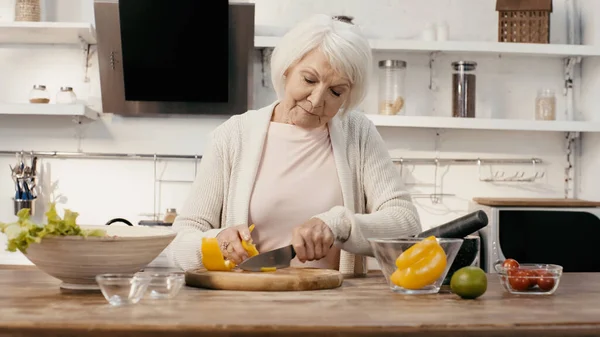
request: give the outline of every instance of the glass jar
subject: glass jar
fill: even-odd
[[[474,118],[476,113],[476,75],[475,71],[477,66],[477,62],[467,61],[452,62],[453,73],[452,74],[452,101],[453,117],[463,117]]]
[[[61,87],[59,92],[57,93],[56,98],[56,103],[59,104],[75,104],[77,100],[77,98],[74,92],[72,87]]]
[[[175,208],[170,208],[166,210],[168,211],[167,212],[163,220],[163,222],[168,223],[173,223],[175,220],[177,216],[177,213]]]
[[[39,85],[35,84],[30,92],[29,97],[29,101],[30,103],[41,104],[46,104],[50,102],[50,97],[45,85]]]
[[[388,115],[395,115],[400,113],[404,113],[405,109],[404,86],[406,67],[406,62],[401,60],[383,60],[378,62],[379,68],[379,114]]]
[[[543,89],[538,91],[535,104],[535,120],[556,120],[556,99],[554,91],[550,89]]]

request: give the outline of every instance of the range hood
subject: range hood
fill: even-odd
[[[208,1],[192,0],[94,0],[95,19],[103,112],[132,116],[231,115],[243,113],[252,107],[252,78],[254,46],[254,3],[230,3],[226,0],[212,0]]]

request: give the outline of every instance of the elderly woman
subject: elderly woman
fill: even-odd
[[[251,238],[261,253],[293,243],[297,255],[291,265],[335,269],[350,274],[354,272],[356,256],[374,256],[367,239],[374,237],[393,237],[413,235],[421,231],[418,214],[376,128],[364,114],[352,110],[363,100],[367,90],[372,58],[368,41],[361,35],[357,26],[322,15],[315,15],[289,31],[274,50],[271,60],[272,81],[279,99],[270,105],[232,117],[213,132],[188,199],[172,227],[179,233],[166,251],[173,264],[185,270],[202,266],[200,245],[203,237],[216,237],[226,258],[238,264],[248,257],[240,242]],[[256,227],[251,234],[248,229],[251,223]]]

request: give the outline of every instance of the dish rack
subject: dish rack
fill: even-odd
[[[479,181],[486,182],[533,182],[544,177],[546,172],[537,170],[537,165],[542,164],[542,159],[536,158],[486,158],[393,158],[392,161],[400,166],[400,174],[403,175],[403,164],[435,165],[433,185],[433,193],[410,193],[414,197],[425,197],[429,198],[433,204],[439,204],[444,196],[454,196],[454,194],[443,193],[440,180],[438,177],[438,170],[441,165],[469,165],[476,164],[478,167]],[[531,164],[532,168],[529,174],[525,171],[516,171],[515,173],[508,175],[502,170],[493,170],[492,164],[499,164],[503,165],[510,164]],[[490,173],[486,175],[483,171],[484,167],[489,167]]]

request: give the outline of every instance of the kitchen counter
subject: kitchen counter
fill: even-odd
[[[489,283],[487,292],[477,300],[461,300],[456,295],[448,293],[422,296],[407,296],[391,293],[380,273],[373,273],[365,278],[347,279],[339,289],[304,292],[283,292],[279,293],[216,291],[185,287],[175,299],[168,301],[144,300],[136,305],[125,307],[111,307],[100,293],[74,294],[61,293],[58,281],[32,267],[20,267],[0,266],[0,337],[14,336],[61,337],[109,336],[113,337],[202,336],[394,336],[516,336],[583,336],[600,335],[600,273],[564,274],[560,285],[554,296],[528,297],[511,296],[502,290],[496,275],[488,275]]]

